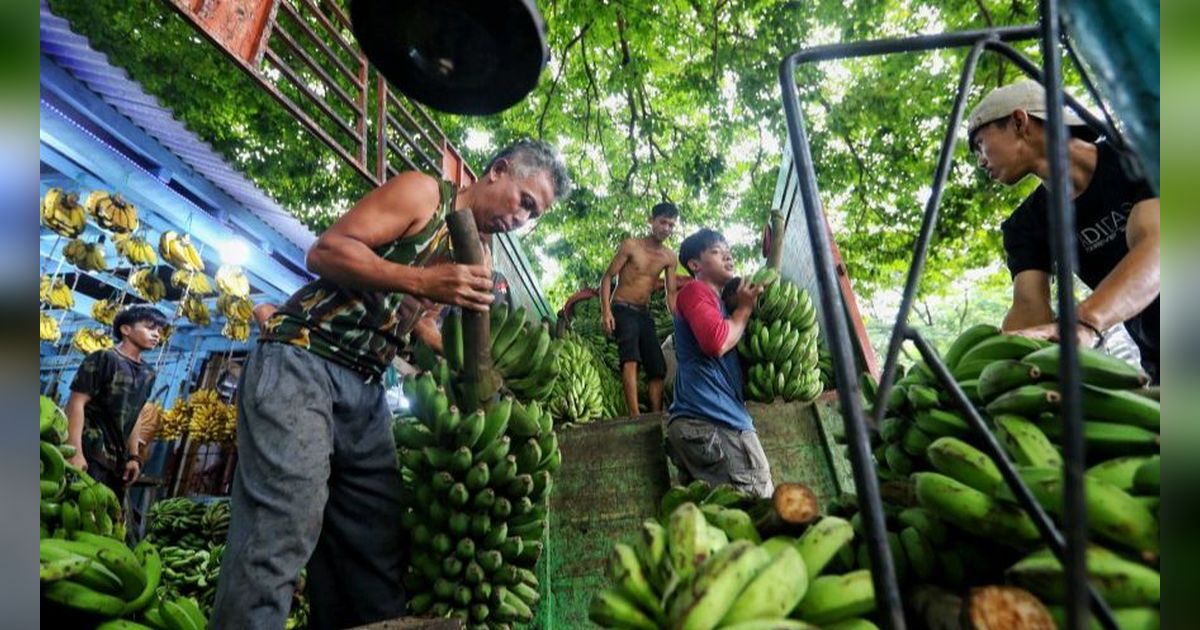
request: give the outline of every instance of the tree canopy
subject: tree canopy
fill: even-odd
[[[771,207],[785,132],[777,75],[780,58],[800,46],[1034,22],[1037,4],[1032,0],[602,0],[588,1],[542,0],[539,4],[548,25],[552,59],[533,94],[509,110],[493,117],[434,116],[472,165],[482,166],[492,152],[517,137],[543,137],[563,151],[579,189],[522,238],[534,265],[559,271],[544,289],[556,306],[578,287],[595,286],[621,238],[643,232],[651,205],[669,199],[681,207],[681,233],[707,226],[725,230],[743,263],[756,256],[758,232]],[[865,299],[902,286],[965,53],[960,50],[825,63],[803,67],[798,78],[823,200],[856,290]],[[368,183],[345,166],[170,9],[164,0],[51,0],[52,8],[92,41],[281,204],[319,231],[367,190]],[[1004,189],[978,174],[962,133],[922,291],[931,296],[958,292],[966,270],[1003,268],[998,223],[1029,188]],[[972,103],[986,90],[1016,79],[1017,69],[985,54],[973,88]],[[1036,55],[1036,41],[1022,47]]]

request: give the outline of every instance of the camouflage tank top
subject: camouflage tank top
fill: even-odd
[[[348,288],[319,278],[298,290],[266,323],[260,340],[290,343],[305,348],[322,357],[371,377],[378,377],[384,372],[400,348],[408,343],[408,335],[425,310],[421,299],[406,294]],[[455,190],[449,182],[439,180],[442,200],[440,210],[419,233],[398,239],[374,250],[379,256],[393,263],[417,267],[425,266],[435,259],[449,255],[450,241],[446,218],[454,206]]]

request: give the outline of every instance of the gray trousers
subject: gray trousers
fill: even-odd
[[[237,427],[238,463],[231,495],[231,520],[210,628],[270,630],[284,627],[300,570],[308,563],[307,592],[310,603],[311,628],[343,628],[401,616],[405,610],[405,595],[401,581],[407,547],[401,532],[401,483],[387,408],[381,384],[367,384],[361,375],[293,345],[265,342],[252,351],[241,379]]]
[[[774,489],[768,461],[755,431],[740,431],[706,420],[681,417],[670,420],[667,429],[667,452],[681,472],[683,484],[698,479],[713,485],[728,484],[739,490],[765,498],[772,496]]]

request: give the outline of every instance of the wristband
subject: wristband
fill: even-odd
[[[1082,319],[1078,319],[1077,322],[1080,325],[1085,327],[1093,332],[1096,336],[1096,340],[1093,344],[1092,348],[1100,348],[1105,340],[1105,335],[1094,325]]]
[[[128,457],[127,461],[134,461],[141,465],[145,462],[143,460],[138,454],[133,454]]]

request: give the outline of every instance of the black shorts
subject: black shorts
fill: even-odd
[[[655,330],[653,319],[648,308],[628,305],[614,301],[612,306],[620,363],[634,362],[639,363],[649,379],[662,379],[666,372],[666,363]]]

